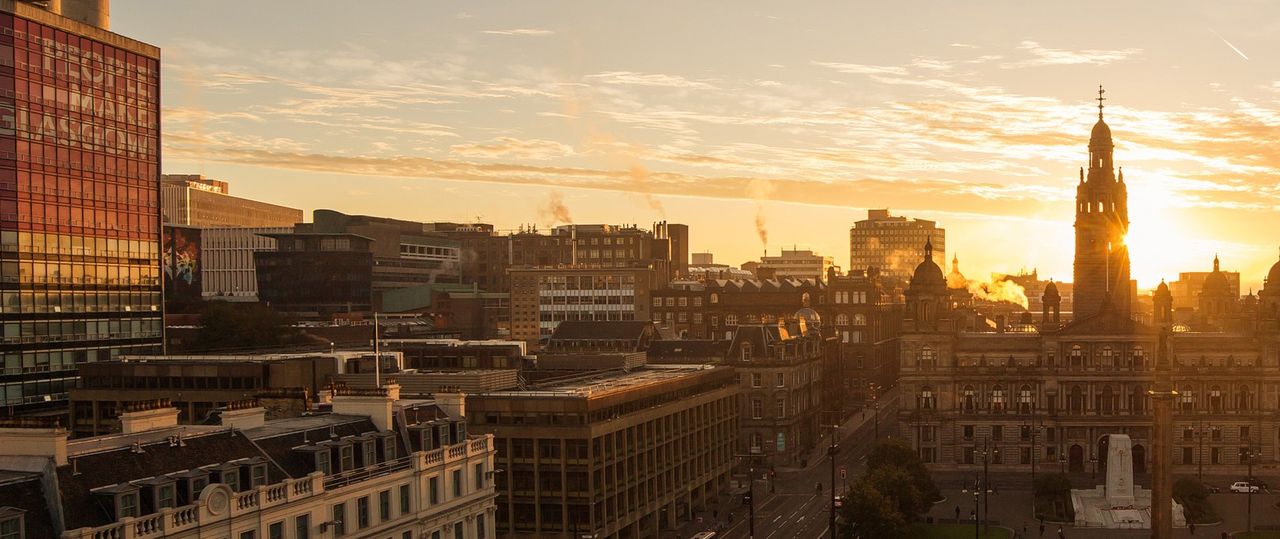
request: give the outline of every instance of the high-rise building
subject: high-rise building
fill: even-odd
[[[870,209],[867,219],[856,222],[850,231],[850,270],[865,270],[872,266],[879,268],[881,277],[902,282],[910,277],[917,261],[920,247],[927,241],[932,241],[937,258],[934,263],[943,263],[945,250],[945,229],[937,227],[933,221],[891,215],[888,209]]]
[[[228,182],[210,179],[198,174],[166,174],[161,177],[161,205],[163,221],[167,224],[202,227],[290,227],[303,220],[303,210],[237,197],[230,195]]]
[[[0,109],[0,241],[0,320],[5,334],[0,346],[5,368],[0,375],[0,403],[18,410],[65,401],[67,389],[75,385],[77,365],[125,354],[158,352],[163,340],[160,262],[159,125],[160,49],[107,30],[107,2],[77,1],[39,3],[11,1],[0,2],[0,91],[5,97]]]
[[[1128,226],[1127,193],[1122,168],[1117,176],[1113,160],[1114,145],[1109,126],[1103,121],[1102,89],[1099,93],[1098,120],[1092,129],[1089,145],[1089,167],[1087,173],[1081,168],[1077,192],[1075,214],[1076,242],[1075,246],[1073,319],[1083,319],[1102,311],[1104,304],[1109,302],[1122,316],[1128,316],[1131,309],[1130,263],[1127,246],[1124,241]]]

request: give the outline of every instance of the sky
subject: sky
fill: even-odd
[[[321,208],[423,221],[485,221],[505,230],[564,223],[687,223],[693,248],[734,265],[786,247],[811,248],[849,266],[849,228],[872,207],[935,221],[947,229],[947,259],[956,254],[967,277],[1034,269],[1043,277],[1071,280],[1074,192],[1096,111],[1098,84],[1106,85],[1106,115],[1129,190],[1133,276],[1146,288],[1183,271],[1208,271],[1218,253],[1224,270],[1242,272],[1242,287],[1256,289],[1280,252],[1280,3],[1262,1],[1062,2],[513,2],[381,1],[377,3],[118,0],[112,4],[111,30],[162,47],[163,172],[197,173],[231,182],[232,194],[310,210]],[[569,215],[552,211],[561,200]]]

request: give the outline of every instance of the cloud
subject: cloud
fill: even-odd
[[[1077,51],[1047,48],[1034,41],[1025,40],[1017,48],[1029,54],[1031,58],[1002,64],[1000,68],[1009,69],[1062,65],[1078,65],[1082,64],[1103,65],[1124,60],[1142,53],[1142,49],[1134,48],[1111,50],[1085,49]]]
[[[655,73],[640,73],[625,71],[613,71],[586,76],[587,80],[601,84],[642,86],[691,89],[709,89],[713,87],[710,83],[690,80],[680,76]]]
[[[493,30],[487,30],[481,31],[481,33],[494,35],[513,36],[544,36],[556,34],[551,30],[534,28],[514,28],[516,29]]]
[[[874,75],[907,75],[907,69],[903,67],[891,66],[883,66],[848,63],[812,61],[811,64],[819,66],[826,67],[844,73],[851,74]]]
[[[567,145],[553,141],[536,139],[519,139],[511,137],[501,137],[489,143],[471,143],[454,145],[450,147],[450,152],[462,156],[471,157],[492,158],[507,157],[522,159],[543,161],[573,155],[575,150]]]

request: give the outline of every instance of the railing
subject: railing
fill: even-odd
[[[325,490],[330,490],[375,477],[383,476],[412,467],[414,456],[407,456],[402,458],[331,475],[325,478],[324,483]]]

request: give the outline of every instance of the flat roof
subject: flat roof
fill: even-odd
[[[532,385],[529,390],[510,390],[481,393],[477,396],[511,398],[546,397],[596,398],[618,392],[662,383],[716,369],[714,365],[664,365],[647,365],[643,368],[628,372],[613,370],[577,378]]]

